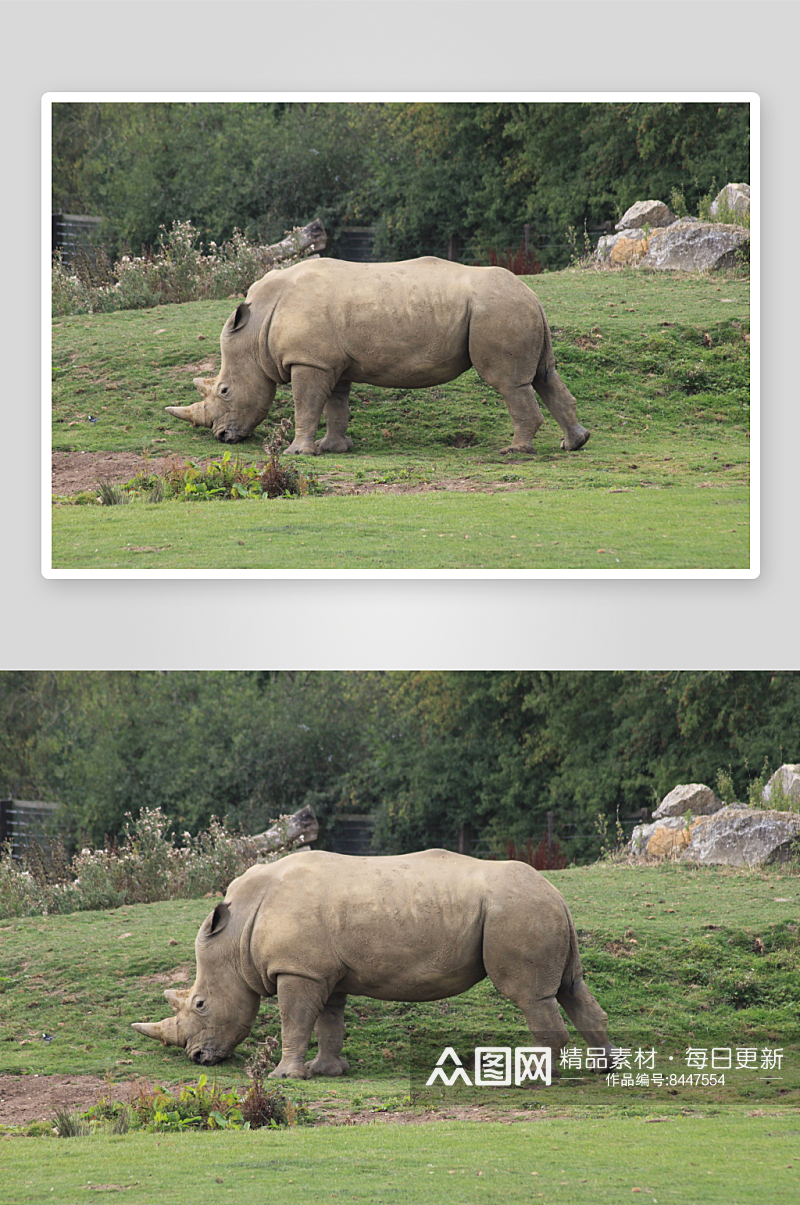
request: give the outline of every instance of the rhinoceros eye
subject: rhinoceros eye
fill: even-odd
[[[199,1011],[205,1007],[205,1002],[203,998],[196,998],[193,1003],[193,1007]]]
[[[229,396],[230,391],[228,385],[219,385],[219,393],[221,397],[226,398]]]

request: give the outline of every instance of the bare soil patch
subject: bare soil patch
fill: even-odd
[[[52,496],[65,497],[96,490],[101,480],[107,480],[115,484],[124,484],[144,470],[149,474],[160,475],[165,472],[170,458],[174,454],[167,451],[162,456],[146,459],[139,453],[52,452]],[[400,494],[426,493],[435,491],[496,493],[513,491],[522,488],[547,488],[529,485],[522,481],[493,483],[462,477],[434,482],[365,482],[355,485],[337,480],[335,475],[317,471],[316,461],[311,467],[320,484],[334,494],[365,495],[373,493]]]
[[[150,1086],[140,1079],[111,1082],[101,1077],[80,1075],[51,1076],[41,1075],[0,1075],[0,1126],[22,1126],[38,1121],[48,1121],[54,1118],[57,1110],[84,1112],[103,1098],[126,1103],[136,1097],[141,1089],[150,1090]],[[449,1120],[480,1122],[498,1121],[510,1123],[538,1120],[546,1114],[541,1111],[509,1110],[491,1106],[459,1106],[429,1111],[392,1110],[385,1112],[360,1109],[352,1110],[347,1102],[324,1104],[311,1104],[310,1108],[321,1124],[344,1126],[375,1124],[407,1125]]]
[[[44,1121],[52,1119],[58,1109],[81,1112],[96,1104],[101,1096],[118,1101],[128,1101],[135,1090],[133,1081],[110,1083],[99,1077],[76,1075],[68,1076],[0,1075],[0,1124],[7,1126],[23,1125],[35,1121]]]
[[[62,497],[96,489],[100,480],[108,480],[115,483],[123,483],[130,480],[146,467],[148,473],[160,474],[164,470],[169,453],[162,457],[145,460],[141,454],[123,453],[56,452],[52,454],[52,495]]]
[[[325,1107],[310,1105],[312,1110],[322,1124],[342,1126],[354,1126],[367,1124],[416,1125],[434,1122],[454,1120],[478,1123],[501,1122],[508,1124],[540,1120],[548,1115],[544,1111],[512,1110],[489,1106],[456,1106],[442,1109],[419,1111],[397,1111],[375,1112],[368,1110],[351,1111],[345,1107],[337,1112]]]

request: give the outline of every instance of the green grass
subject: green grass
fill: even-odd
[[[548,873],[570,904],[579,933],[586,980],[608,1013],[612,1038],[619,1044],[683,1052],[686,1046],[781,1046],[794,1049],[782,1083],[766,1084],[735,1076],[726,1099],[779,1101],[788,1085],[792,1100],[799,1100],[800,994],[798,934],[800,907],[797,875],[702,869],[596,866]],[[166,1083],[197,1075],[181,1050],[148,1041],[129,1027],[135,1020],[156,1020],[168,1013],[162,990],[193,982],[194,937],[212,902],[202,899],[123,907],[116,910],[4,921],[0,927],[4,958],[0,992],[0,1072],[94,1074],[126,1079],[140,1074]],[[520,1014],[486,980],[464,996],[419,1006],[354,998],[348,1003],[346,1052],[353,1074],[340,1080],[315,1079],[300,1086],[313,1099],[352,1099],[394,1100],[408,1093],[408,1054],[424,1041],[440,1050],[457,1039],[467,1048],[475,1035],[494,1044],[520,1045],[526,1033]],[[278,1032],[276,1003],[264,1002],[253,1034],[216,1073],[225,1084],[242,1080],[244,1064],[267,1034]],[[565,1104],[608,1104],[608,1090],[598,1076],[547,1093]],[[529,1092],[511,1090],[509,1100],[531,1099]],[[753,952],[756,936],[764,943],[763,954]],[[691,1090],[690,1099],[714,1097]]]
[[[376,495],[369,499],[339,496],[209,504],[134,504],[109,508],[63,507],[53,511],[55,563],[63,569],[303,569],[312,565],[325,570],[402,569],[440,570],[567,569],[580,568],[601,570],[694,569],[699,563],[711,569],[736,569],[749,565],[749,498],[745,487],[719,490],[677,489],[657,494],[657,508],[649,491],[571,491],[456,494],[450,491],[408,495]]]
[[[789,1204],[796,1201],[800,1120],[795,1116],[741,1116],[676,1118],[655,1127],[642,1119],[536,1120],[511,1125],[444,1122],[432,1126],[382,1126],[268,1132],[96,1137],[49,1141],[18,1139],[3,1144],[0,1202],[16,1205],[55,1201],[63,1205],[124,1193],[125,1205],[145,1205],[164,1199],[179,1205],[226,1201],[305,1203],[312,1199],[448,1205],[469,1202],[542,1202],[561,1205],[615,1205],[622,1200],[731,1205]]]
[[[688,1044],[785,1048],[782,1082],[755,1076],[722,1090],[608,1090],[599,1076],[532,1090],[487,1089],[471,1101],[440,1091],[412,1105],[407,1066],[409,1043],[453,1044],[465,1055],[476,1035],[511,1046],[527,1041],[517,1011],[485,982],[464,996],[422,1006],[354,998],[348,1003],[345,1051],[352,1067],[346,1078],[283,1082],[287,1093],[333,1124],[279,1131],[105,1135],[65,1139],[25,1137],[25,1129],[0,1132],[0,1203],[79,1202],[96,1193],[124,1192],[129,1205],[160,1198],[181,1202],[321,1199],[444,1203],[524,1201],[608,1205],[626,1199],[743,1205],[795,1201],[797,1180],[800,1020],[800,880],[796,867],[746,872],[723,869],[602,864],[547,874],[563,892],[575,917],[587,981],[611,1017],[610,1030],[617,1043],[653,1045],[661,1057]],[[197,1080],[199,1073],[177,1048],[164,1049],[130,1030],[130,1021],[165,1016],[164,987],[184,984],[193,974],[193,939],[213,901],[204,899],[1,922],[0,1073],[97,1075],[166,1085]],[[276,1005],[264,1003],[254,1034],[217,1072],[220,1087],[244,1083],[244,1062],[277,1027]],[[393,1124],[412,1115],[414,1124]]]
[[[728,276],[686,277],[567,270],[530,279],[552,323],[558,369],[578,399],[579,419],[593,431],[590,443],[576,455],[560,452],[558,428],[548,415],[537,439],[537,457],[505,457],[498,452],[510,439],[510,420],[502,401],[471,371],[446,387],[408,392],[354,386],[351,425],[354,453],[308,459],[328,496],[295,502],[288,521],[284,501],[262,505],[282,508],[270,547],[242,548],[233,507],[250,503],[213,503],[187,518],[188,503],[160,503],[158,517],[149,507],[55,508],[53,566],[60,569],[142,568],[145,560],[160,568],[533,569],[544,568],[747,569],[749,558],[749,282]],[[210,434],[166,417],[163,406],[190,403],[196,396],[191,377],[214,375],[219,363],[218,338],[231,302],[206,302],[55,320],[54,326],[53,445],[56,450],[129,451],[152,457],[171,453],[182,459],[217,458],[223,450]],[[244,463],[260,458],[265,434],[292,409],[290,390],[280,390],[269,423],[237,449]],[[445,506],[451,530],[423,546],[421,528],[438,522]],[[539,512],[546,511],[542,545],[560,543],[551,556],[536,548]],[[455,552],[448,536],[477,538],[480,548]],[[126,545],[159,551],[120,557]],[[529,542],[524,552],[510,546],[513,533]],[[635,500],[636,513],[615,504]],[[187,525],[198,534],[192,547]]]

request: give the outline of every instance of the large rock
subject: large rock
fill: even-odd
[[[762,793],[762,801],[766,804],[772,802],[774,806],[781,807],[785,800],[789,800],[800,803],[800,764],[784,764],[774,773],[765,786]]]
[[[666,795],[659,806],[653,813],[653,821],[668,817],[682,816],[688,812],[696,816],[715,813],[723,807],[723,803],[707,785],[694,783],[678,785]]]
[[[741,248],[749,255],[750,231],[740,226],[724,224],[682,220],[664,229],[654,230],[650,238],[648,252],[641,262],[642,266],[663,270],[704,271],[735,266]]]
[[[656,200],[647,200],[637,202],[626,211],[615,227],[618,231],[629,230],[637,230],[645,226],[652,228],[666,227],[675,222],[676,217],[663,202]]]
[[[715,218],[720,217],[726,217],[732,214],[742,217],[750,213],[750,186],[743,183],[732,183],[726,185],[718,194],[712,203],[710,209],[711,216]]]
[[[645,254],[647,250],[647,235],[643,229],[636,228],[625,230],[617,234],[602,236],[599,240],[596,252],[597,259],[604,263],[629,263],[633,257],[633,248],[643,247],[641,255]]]
[[[621,237],[610,252],[610,262],[618,266],[632,265],[640,262],[647,253],[649,245],[647,237],[643,235],[640,239]]]
[[[700,817],[693,825],[689,844],[680,856],[680,861],[708,865],[754,866],[789,860],[796,851],[800,838],[800,816],[793,813],[749,808],[738,805],[724,808],[710,816]]]
[[[639,825],[634,828],[631,840],[631,850],[632,854],[658,859],[664,859],[679,854],[689,846],[693,826],[697,821],[690,823],[682,816],[671,816],[654,823]]]

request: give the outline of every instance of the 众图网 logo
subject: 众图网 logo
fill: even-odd
[[[539,1081],[550,1086],[552,1075],[552,1054],[550,1048],[536,1047],[506,1047],[476,1047],[474,1051],[474,1085],[505,1087]],[[447,1047],[438,1059],[434,1070],[426,1082],[426,1086],[431,1086],[439,1079],[445,1086],[451,1086],[458,1081],[468,1086],[474,1086],[461,1060],[453,1047]]]

